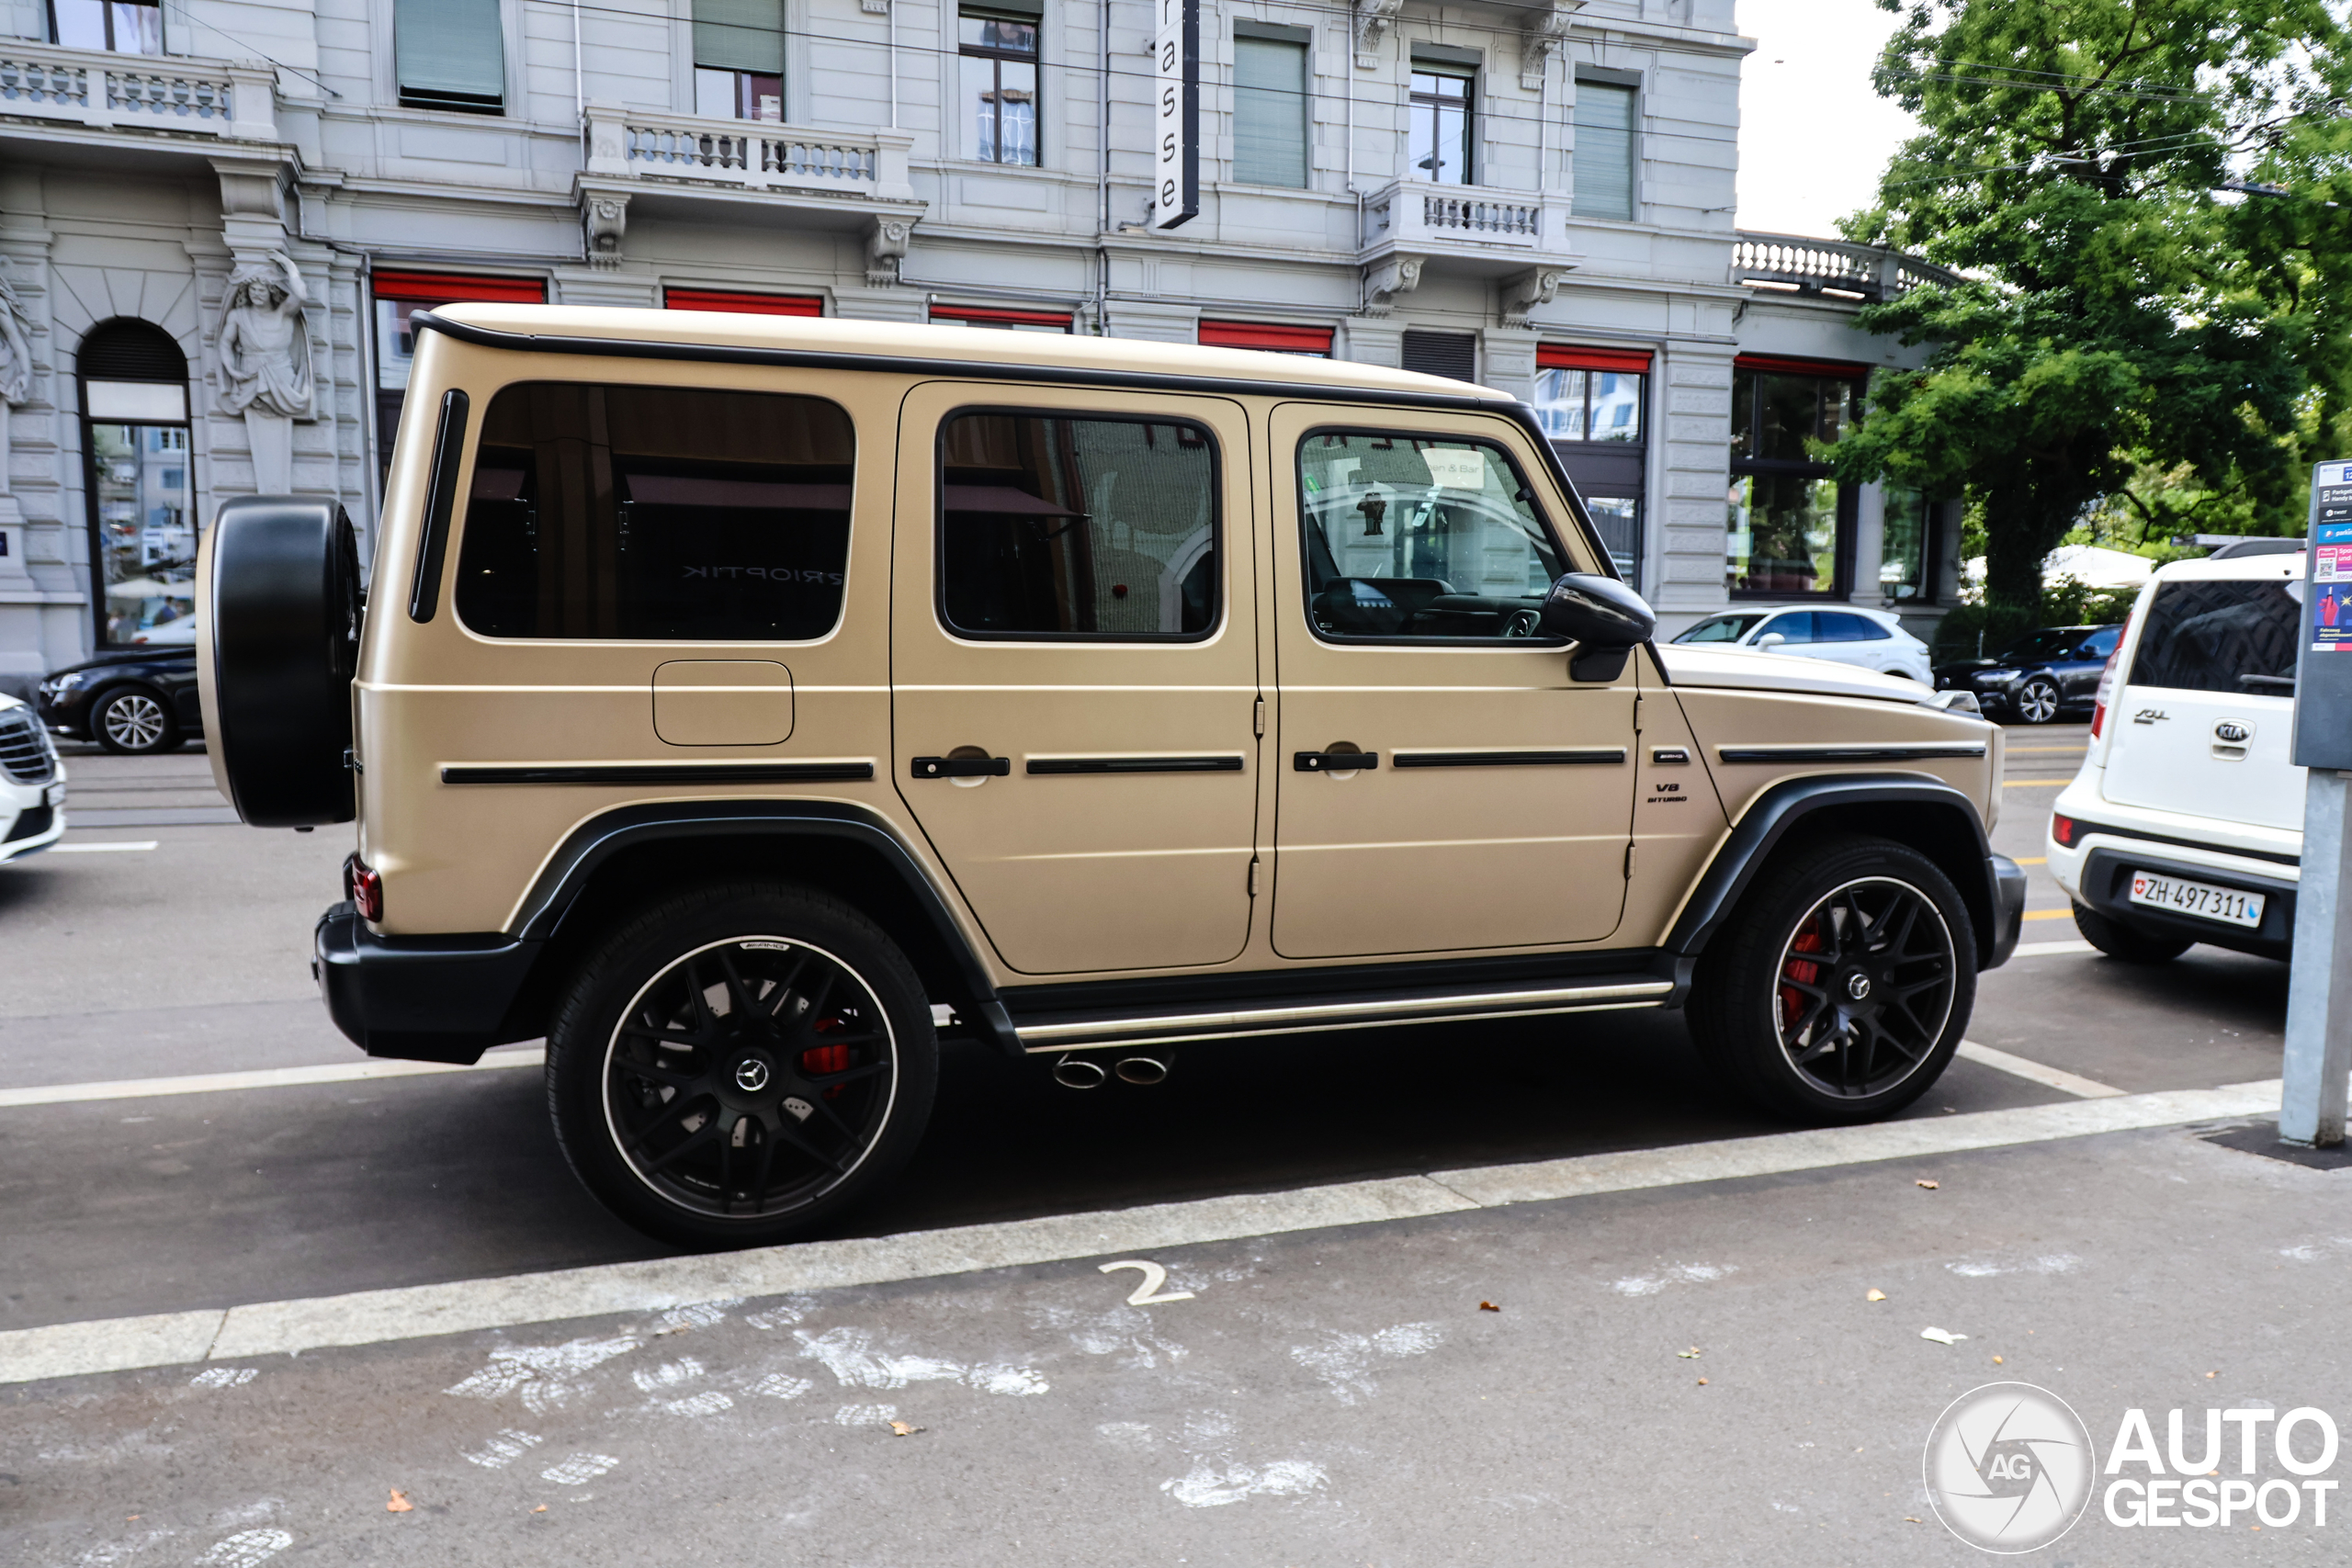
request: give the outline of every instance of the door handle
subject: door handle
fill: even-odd
[[[1010,758],[981,756],[918,756],[911,759],[911,775],[915,780],[1007,776],[1011,773]]]
[[[1370,751],[1301,751],[1294,754],[1294,769],[1300,772],[1323,773],[1377,769],[1379,754]]]

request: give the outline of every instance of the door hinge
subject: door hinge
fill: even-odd
[[[1254,855],[1249,864],[1248,878],[1248,896],[1254,898],[1260,895],[1260,862]]]
[[[1265,732],[1265,717],[1266,706],[1263,698],[1259,698],[1254,702],[1253,716],[1253,736],[1262,738]]]
[[[1638,844],[1630,840],[1626,847],[1623,863],[1623,878],[1629,882],[1634,879]]]

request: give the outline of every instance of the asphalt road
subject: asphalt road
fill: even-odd
[[[2289,1165],[2172,1130],[2132,1133],[1203,1245],[1156,1255],[1191,1302],[1136,1308],[1089,1263],[910,1279],[733,1307],[708,1322],[616,1316],[249,1361],[0,1386],[0,1562],[245,1562],[300,1547],[362,1560],[631,1562],[730,1550],[824,1562],[1502,1562],[1600,1560],[1666,1551],[1700,1562],[1962,1561],[1920,1500],[1917,1444],[1946,1400],[1988,1377],[2028,1376],[2081,1396],[2102,1447],[2121,1406],[2228,1395],[2348,1404],[2336,1319],[2351,1253],[2340,1172]],[[0,1109],[0,1331],[662,1258],[576,1189],[547,1131],[537,1073],[524,1069]],[[1695,1145],[1781,1130],[1709,1084],[1677,1019],[1641,1014],[1192,1048],[1166,1086],[1076,1094],[974,1053],[950,1059],[933,1130],[905,1180],[839,1234],[877,1237],[1454,1169]],[[195,751],[139,762],[74,756],[74,841],[154,847],[50,854],[0,871],[0,1089],[351,1062],[307,977],[309,926],[334,892],[345,840],[166,818],[221,807]],[[2278,1075],[2285,966],[2201,949],[2156,972],[2066,950],[2028,955],[1983,978],[1972,1041],[2129,1093],[2210,1089]],[[2014,730],[1997,847],[2028,861],[2084,738],[2076,726]],[[1909,1115],[1914,1122],[2075,1103],[2072,1093],[1965,1059]],[[2036,865],[2029,944],[2069,942],[2063,897]],[[2053,1561],[2143,1562],[2139,1539],[2101,1524]],[[2243,1529],[2157,1538],[2196,1561],[2239,1561]],[[2284,1529],[2264,1546],[2313,1555],[2331,1537]],[[1970,1335],[1964,1348],[1918,1341],[1929,1323]]]

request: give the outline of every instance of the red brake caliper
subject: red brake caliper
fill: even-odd
[[[1803,1015],[1807,998],[1792,986],[1784,984],[1779,988],[1781,1011],[1781,1026],[1785,1032],[1791,1021]],[[1788,962],[1784,972],[1786,978],[1805,985],[1817,984],[1822,965],[1814,962],[1792,959]],[[1816,926],[1801,934],[1792,945],[1792,952],[1820,952],[1823,945]]]
[[[824,1075],[846,1070],[850,1064],[850,1051],[846,1043],[814,1046],[801,1053],[800,1065],[803,1071],[812,1075]],[[842,1021],[836,1017],[820,1020],[813,1027],[814,1032],[820,1034],[842,1028]],[[828,1100],[836,1099],[846,1085],[834,1085],[823,1091]]]

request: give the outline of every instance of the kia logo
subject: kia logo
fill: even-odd
[[[2235,745],[2246,743],[2254,734],[2251,725],[2233,720],[2222,720],[2215,724],[2213,732],[2217,739],[2224,743]]]

